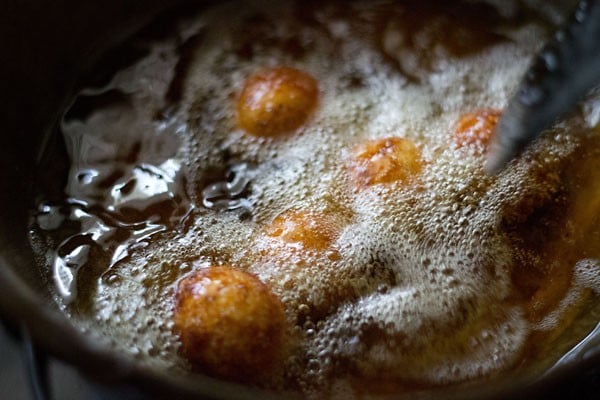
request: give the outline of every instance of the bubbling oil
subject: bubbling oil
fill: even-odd
[[[317,398],[347,394],[359,397],[398,393],[492,377],[525,364],[544,371],[562,354],[544,354],[553,348],[565,354],[596,323],[579,317],[597,301],[600,240],[597,167],[600,131],[590,119],[599,104],[590,98],[578,113],[554,127],[497,177],[487,176],[482,169],[484,154],[453,145],[452,130],[461,115],[483,108],[502,109],[546,31],[541,21],[516,22],[492,7],[458,2],[458,13],[434,2],[417,7],[407,2],[328,2],[322,5],[225,2],[179,24],[169,37],[146,41],[147,55],[120,72],[104,87],[84,90],[60,125],[70,160],[63,197],[51,198],[44,192],[32,226],[34,245],[56,285],[56,301],[81,329],[95,332],[117,348],[151,366],[188,374],[188,363],[178,352],[178,338],[173,332],[174,292],[178,281],[192,271],[222,264],[251,272],[269,286],[285,307],[292,351],[281,370],[264,386]],[[245,134],[235,123],[235,100],[247,77],[259,69],[284,65],[306,72],[316,79],[319,89],[318,107],[301,127],[281,137],[267,138]],[[347,170],[355,147],[368,141],[398,136],[416,144],[423,163],[410,185],[403,180],[357,188]],[[328,216],[337,222],[329,244],[313,249],[282,242],[268,230],[276,218],[289,212]],[[485,21],[477,21],[480,10],[487,12]],[[454,28],[458,30],[448,38],[441,33]]]

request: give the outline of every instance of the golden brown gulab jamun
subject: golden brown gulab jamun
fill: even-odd
[[[455,141],[458,147],[469,147],[481,154],[485,152],[492,136],[501,114],[500,110],[490,109],[484,109],[469,113],[460,117],[456,125],[454,132]]]
[[[284,352],[285,320],[283,305],[270,289],[253,274],[227,266],[219,266],[199,270],[184,278],[178,283],[174,319],[174,331],[179,335],[181,342],[181,351],[197,370],[218,377],[243,382],[259,382],[272,371],[281,360]]]
[[[353,153],[348,168],[352,179],[358,187],[362,188],[381,183],[390,183],[396,181],[407,182],[421,171],[423,164],[420,150],[411,140],[397,137],[390,137],[388,138],[371,140],[358,146]]]
[[[322,213],[308,211],[292,210],[288,210],[277,216],[267,228],[266,232],[268,236],[278,238],[286,243],[299,245],[306,249],[315,250],[324,250],[330,247],[332,243],[336,240],[340,230],[339,224],[333,216]]]
[[[317,103],[319,90],[316,80],[307,73],[291,67],[279,66],[258,71],[247,79],[239,96],[237,104],[237,120],[239,127],[251,135],[265,137],[273,137],[299,128],[307,119],[313,111]]]

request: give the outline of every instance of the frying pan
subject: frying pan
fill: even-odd
[[[1,122],[0,155],[0,317],[28,337],[35,345],[51,356],[69,363],[90,379],[111,388],[154,398],[218,398],[241,399],[277,397],[258,390],[198,375],[193,378],[174,376],[162,371],[139,366],[132,360],[95,340],[92,334],[79,332],[60,312],[52,299],[46,274],[40,270],[29,245],[28,230],[30,211],[34,204],[34,176],[36,162],[45,143],[56,135],[56,122],[65,110],[83,77],[89,76],[103,55],[148,23],[159,14],[173,12],[174,6],[186,7],[183,1],[131,0],[92,2],[68,0],[22,0],[0,5],[0,41],[3,59],[0,63]],[[584,357],[557,369],[543,379],[535,381],[526,376],[516,379],[494,381],[460,390],[445,390],[431,393],[434,398],[516,398],[551,397],[570,394],[577,377],[600,365],[600,347],[588,351]]]

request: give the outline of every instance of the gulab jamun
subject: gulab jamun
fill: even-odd
[[[280,66],[261,70],[247,78],[239,96],[237,104],[237,120],[239,127],[250,135],[262,137],[274,137],[294,130],[300,127],[312,113],[317,104],[319,91],[317,81],[307,73],[291,67]]]
[[[360,188],[364,188],[372,185],[384,183],[390,183],[395,181],[408,182],[421,171],[423,164],[420,150],[411,140],[398,137],[389,137],[389,138],[370,140],[358,146],[354,151],[349,162],[348,169],[351,177],[355,184]]]
[[[226,266],[218,266],[198,270],[178,282],[174,320],[174,331],[180,336],[182,353],[198,371],[217,377],[243,382],[259,382],[274,369],[282,359],[285,338],[285,319],[283,304],[271,291],[269,287],[252,274],[245,271]]]

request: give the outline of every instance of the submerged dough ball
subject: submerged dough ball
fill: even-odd
[[[381,183],[390,183],[396,181],[407,182],[421,171],[423,164],[420,151],[414,143],[408,139],[396,137],[388,137],[390,138],[371,140],[366,142],[358,146],[353,153],[349,165],[349,172],[352,179],[359,188],[362,188]]]
[[[280,66],[261,70],[247,78],[238,100],[237,107],[237,115],[238,125],[248,133],[255,136],[272,137],[297,129],[305,122],[316,106],[318,97],[318,88],[316,80],[308,74],[291,67]]]
[[[480,153],[484,153],[492,136],[501,114],[500,110],[488,109],[483,109],[463,115],[458,121],[454,131],[456,143],[458,147],[469,147]]]
[[[174,328],[181,338],[181,350],[188,360],[200,371],[214,376],[235,380],[239,382],[256,382],[269,374],[282,358],[284,341],[284,313],[282,304],[269,288],[254,275],[244,271],[224,266],[218,266],[199,270],[181,280],[178,285],[174,321]]]
[[[336,240],[340,232],[340,226],[333,216],[321,213],[308,211],[292,210],[288,210],[277,216],[266,230],[267,235],[271,237],[277,238],[286,243],[291,244],[298,245],[305,249],[316,250],[324,250],[330,247],[332,243]]]

